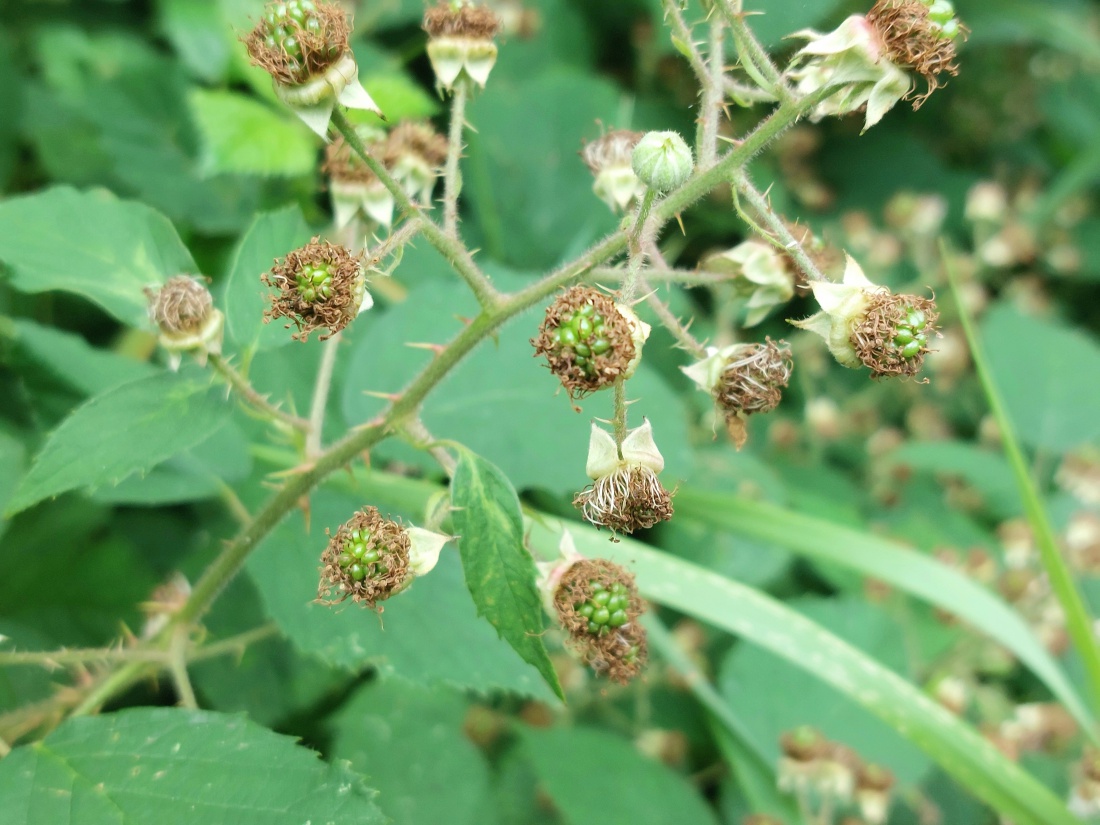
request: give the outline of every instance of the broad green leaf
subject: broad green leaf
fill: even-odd
[[[711,809],[683,777],[678,776],[665,766],[640,754],[630,742],[603,731],[583,728],[552,728],[547,730],[523,729],[522,736],[524,751],[545,790],[569,825],[669,825],[716,825],[716,819]],[[619,784],[622,777],[630,777],[627,783]]]
[[[580,402],[584,413],[574,413],[557,379],[535,358],[529,341],[536,333],[541,314],[528,313],[503,328],[495,340],[486,341],[460,364],[425,402],[421,417],[434,437],[458,441],[501,468],[517,489],[537,488],[570,495],[588,483],[585,468],[592,416],[607,417],[611,415],[611,397],[599,392]],[[411,290],[406,302],[360,320],[367,328],[355,345],[345,379],[343,409],[349,425],[354,426],[375,417],[386,403],[365,392],[398,392],[432,357],[431,353],[406,345],[419,342],[443,343],[461,330],[460,317],[476,316],[476,304],[463,284],[427,282]],[[635,424],[645,415],[653,422],[656,440],[666,460],[665,480],[670,487],[689,474],[692,457],[681,399],[644,361],[627,387],[630,398],[640,400],[629,409]],[[383,443],[378,453],[383,456],[393,446]]]
[[[87,395],[93,395],[124,383],[158,374],[160,370],[152,364],[92,346],[80,335],[53,327],[41,325],[27,319],[17,318],[12,320],[11,339],[18,351],[38,368],[44,368],[71,387]],[[0,336],[7,333],[0,323]]]
[[[641,591],[649,599],[737,635],[784,658],[858,701],[927,753],[975,795],[1021,825],[1078,825],[1063,803],[1025,771],[1004,756],[972,727],[955,717],[907,681],[842,640],[772,597],[626,538],[615,544],[591,527],[570,524],[569,528],[582,555],[604,557],[632,567]],[[548,555],[558,546],[563,525],[548,518],[530,522],[530,543],[535,550]]]
[[[753,645],[738,645],[724,658],[718,679],[720,690],[730,707],[736,708],[751,740],[772,766],[779,762],[779,735],[804,723],[816,727],[827,736],[855,749],[864,759],[887,766],[904,785],[918,785],[931,766],[928,757],[887,724],[866,711],[859,703],[824,682],[805,679],[798,666]],[[908,673],[907,658],[909,640],[900,626],[876,606],[857,599],[824,599],[804,598],[787,603],[810,620],[847,641],[880,664],[904,676]]]
[[[4,507],[12,494],[24,470],[28,456],[24,444],[14,436],[0,429],[0,464],[5,470],[0,476],[0,508]],[[0,521],[0,538],[6,529],[8,520]]]
[[[1100,436],[1100,383],[1086,377],[1100,375],[1100,348],[1095,339],[1064,324],[1023,315],[1009,305],[999,305],[987,312],[982,321],[981,336],[994,378],[1021,441],[1033,448],[1062,452],[1089,443],[1095,443]]]
[[[265,326],[263,320],[264,311],[271,306],[268,297],[269,289],[260,282],[260,275],[271,269],[275,260],[310,241],[311,232],[298,206],[289,207],[257,216],[235,249],[229,271],[224,300],[229,334],[240,347],[266,349],[290,343],[290,333],[285,330],[281,321]]]
[[[5,811],[5,825],[86,825],[140,823],[231,825],[301,825],[305,822],[382,825],[386,820],[374,803],[375,792],[344,763],[324,764],[317,754],[242,717],[181,709],[141,708],[101,716],[70,719],[42,741],[16,749],[0,763],[0,810]]]
[[[159,0],[160,26],[178,54],[189,70],[205,81],[216,82],[223,79],[228,66],[231,49],[236,46],[232,28],[222,15],[218,0]]]
[[[138,327],[148,326],[145,287],[156,287],[175,274],[197,271],[195,264],[170,223],[158,212],[142,204],[120,200],[104,190],[82,192],[66,187],[58,187],[0,202],[0,262],[6,265],[11,285],[22,292],[69,291],[95,302],[125,324]]]
[[[118,483],[133,473],[146,470],[204,440],[226,421],[226,405],[205,379],[167,373],[124,384],[93,398],[78,408],[50,435],[8,504],[6,514],[16,513],[44,499],[72,489]]]
[[[324,486],[311,496],[310,529],[306,530],[299,513],[292,514],[249,557],[246,568],[260,591],[269,615],[300,650],[348,670],[375,665],[410,680],[428,684],[445,682],[480,691],[506,690],[549,700],[554,696],[534,668],[523,661],[478,614],[464,584],[458,554],[445,547],[436,568],[395,597],[383,603],[384,612],[379,614],[349,602],[332,607],[315,603],[320,555],[328,542],[324,528],[334,530],[364,503],[376,503],[385,515],[391,514],[387,499],[376,497],[365,483],[356,494],[338,493]]]
[[[203,148],[203,171],[208,175],[233,174],[292,177],[312,173],[316,165],[314,142],[311,133],[297,120],[275,110],[249,96],[231,91],[193,89],[188,98],[200,132]]]
[[[774,543],[809,557],[852,568],[867,576],[873,577],[948,611],[1008,648],[1039,676],[1086,728],[1092,726],[1092,716],[1061,670],[1019,615],[990,591],[932,558],[901,546],[897,543],[780,507],[729,495],[681,488],[676,500],[677,513],[741,535]]]
[[[564,695],[543,641],[544,611],[536,584],[537,570],[523,540],[523,519],[517,494],[499,468],[462,448],[451,482],[452,522],[459,539],[458,544],[466,582],[478,610],[523,659],[537,668],[552,689],[564,700]]]
[[[489,791],[489,768],[483,755],[463,732],[468,703],[460,693],[440,687],[428,689],[393,677],[378,679],[358,690],[329,722],[332,738],[331,755],[349,761],[353,769],[369,777],[372,786],[379,790],[378,805],[391,820],[402,825],[481,825]]]

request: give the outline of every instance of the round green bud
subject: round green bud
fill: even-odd
[[[633,170],[640,180],[657,193],[665,193],[682,185],[692,173],[694,165],[692,152],[681,136],[673,131],[649,132],[643,136],[633,150],[632,159]]]

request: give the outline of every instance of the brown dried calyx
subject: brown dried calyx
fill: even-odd
[[[648,467],[634,464],[628,464],[611,473],[597,479],[574,497],[573,505],[581,510],[585,519],[597,527],[606,527],[614,533],[632,534],[635,530],[649,528],[660,522],[671,519],[674,512],[671,493],[663,487],[656,473]]]
[[[647,659],[648,651],[646,632],[637,620],[646,609],[646,605],[639,595],[632,575],[625,568],[606,560],[581,559],[573,563],[562,576],[553,596],[553,603],[560,624],[569,635],[571,645],[586,664],[615,682],[626,684],[640,673]],[[609,603],[620,610],[608,611],[606,617],[598,613]]]
[[[608,167],[630,167],[633,150],[645,133],[622,129],[613,129],[595,140],[585,144],[581,151],[582,159],[595,176]]]
[[[766,337],[766,344],[750,344],[742,346],[725,366],[714,389],[714,394],[719,405],[726,414],[746,415],[771,412],[781,402],[783,390],[788,384],[793,368],[789,345],[786,341],[775,342]]]
[[[382,517],[376,507],[368,506],[357,512],[333,534],[321,558],[321,577],[318,589],[318,602],[328,605],[340,603],[349,598],[355,602],[373,608],[380,602],[401,591],[412,576],[409,568],[411,540],[409,534],[400,524]]]
[[[873,378],[908,377],[916,375],[922,367],[925,355],[930,351],[926,341],[939,330],[935,324],[938,314],[934,300],[911,295],[895,295],[886,291],[870,293],[869,303],[863,315],[852,327],[850,341],[860,361],[871,370]]]
[[[328,330],[320,339],[325,340],[343,329],[357,316],[361,306],[366,305],[365,281],[360,257],[354,255],[344,246],[318,242],[320,237],[314,237],[309,244],[291,252],[269,272],[260,276],[263,283],[280,291],[269,296],[273,305],[264,314],[265,323],[276,318],[289,318],[298,331],[291,337],[304,342],[312,331],[323,329]]]
[[[326,147],[324,160],[322,166],[322,172],[334,181],[349,183],[367,184],[377,180],[376,175],[356,153],[342,135],[337,135]],[[368,153],[375,157],[381,157],[387,144],[386,138],[372,141],[364,141]]]
[[[446,138],[436,132],[428,122],[407,121],[400,124],[393,129],[382,146],[382,161],[389,168],[402,159],[411,155],[423,160],[426,165],[433,168],[442,167],[446,159],[448,146]]]
[[[559,379],[573,401],[613,385],[617,379],[632,374],[640,354],[640,343],[637,338],[638,322],[627,316],[611,297],[591,287],[574,285],[548,307],[538,335],[531,340],[536,356],[545,356],[550,369]]]
[[[802,726],[793,730],[782,733],[779,741],[780,749],[784,757],[798,763],[813,763],[824,759],[830,755],[832,750],[832,743],[828,740],[815,728],[808,726]]]
[[[958,75],[954,37],[946,34],[943,26],[929,17],[929,3],[918,0],[879,0],[865,16],[884,43],[888,58],[894,64],[917,72],[924,78],[927,88],[923,93],[915,96],[910,92],[905,99],[913,98],[913,108],[917,109],[938,88],[943,85],[939,79],[939,74]],[[957,23],[957,33],[965,37],[969,30]]]
[[[501,22],[498,16],[487,6],[444,1],[426,11],[423,22],[423,28],[431,38],[446,37],[458,37],[479,40],[492,40],[501,30]]]
[[[349,52],[350,27],[345,10],[338,3],[310,2],[295,2],[271,2],[265,9],[263,18],[244,39],[251,63],[265,70],[279,83],[286,86],[298,85],[324,72]],[[286,14],[286,6],[301,6],[300,13]]]
[[[208,320],[213,309],[213,300],[209,291],[199,278],[186,275],[178,275],[171,278],[156,292],[146,289],[146,295],[150,299],[149,312],[151,318],[166,336],[190,336],[201,331]]]

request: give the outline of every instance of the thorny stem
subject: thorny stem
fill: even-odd
[[[640,274],[644,261],[644,235],[647,223],[656,195],[653,189],[648,188],[639,206],[636,217],[628,237],[628,257],[627,276],[622,285],[619,298],[624,303],[629,303],[632,299],[637,290]]]
[[[709,72],[706,82],[701,84],[701,120],[699,137],[696,150],[700,166],[709,167],[716,161],[719,124],[724,95],[723,78],[725,77],[723,48],[725,33],[724,21],[716,16],[711,20],[707,64]]]
[[[620,377],[613,384],[613,398],[614,410],[612,423],[614,437],[620,460],[623,456],[621,448],[622,443],[626,436],[627,430],[627,406],[625,388],[627,379]]]
[[[421,231],[430,243],[441,253],[468,285],[483,308],[492,308],[500,303],[501,297],[486,275],[475,264],[469,252],[459,239],[447,233],[423,213],[380,162],[368,153],[362,140],[338,106],[333,113],[331,123],[344,137],[348,144],[378,178],[394,197],[395,202],[405,215],[420,222]]]
[[[707,357],[705,347],[697,340],[672,312],[666,303],[658,297],[655,291],[651,291],[643,278],[642,288],[647,291],[646,301],[664,327],[669,330],[677,340],[681,348],[699,358]]]
[[[745,15],[741,7],[741,0],[717,0],[717,4],[723,13],[731,29],[740,59],[747,72],[767,90],[783,103],[790,103],[793,99],[793,94],[779,70],[746,23]]]
[[[809,256],[802,245],[792,234],[785,224],[772,209],[765,196],[754,187],[743,169],[734,174],[733,182],[738,193],[746,199],[759,219],[775,237],[768,239],[776,241],[778,246],[795,261],[808,281],[825,281],[829,280]]]
[[[447,154],[444,175],[444,232],[449,236],[458,238],[458,198],[461,187],[459,164],[462,150],[463,132],[465,121],[465,110],[468,94],[469,82],[465,77],[455,84],[453,92]]]
[[[688,270],[664,267],[649,267],[646,272],[647,281],[658,281],[668,283],[676,283],[687,287],[712,286],[733,280],[733,276],[727,273]],[[628,271],[620,267],[598,267],[592,269],[589,274],[592,281],[623,281],[628,275]]]
[[[187,670],[187,661],[188,629],[185,625],[174,630],[169,648],[169,656],[168,667],[175,685],[180,706],[189,709],[198,709],[198,703]]]
[[[218,373],[224,377],[228,382],[248,403],[265,416],[304,432],[309,432],[310,422],[304,419],[282,411],[273,405],[263,396],[256,391],[245,377],[229,364],[227,360],[219,354],[210,353],[209,361]]]
[[[291,476],[206,569],[164,634],[171,633],[175,626],[197,622],[241,567],[249,554],[308,493],[330,474],[345,466],[385,438],[396,424],[415,414],[426,396],[463,358],[504,323],[626,250],[628,233],[620,230],[604,238],[576,259],[556,269],[524,289],[510,295],[499,295],[474,265],[462,243],[445,235],[436,224],[425,217],[376,160],[371,157],[339,108],[331,119],[348,143],[395,196],[395,200],[406,213],[422,221],[424,236],[448,258],[479,297],[485,299],[482,313],[459,332],[441,352],[437,354],[378,418],[356,429],[318,456],[314,463]],[[784,102],[711,168],[697,170],[683,185],[654,206],[650,217],[663,224],[727,179],[730,175],[836,88],[830,87],[800,100]],[[106,675],[74,709],[76,715],[90,713],[116,694],[156,670],[145,663],[130,663]]]
[[[419,417],[415,417],[405,421],[404,431],[414,447],[429,452],[449,477],[453,476],[457,461],[443,446],[436,443],[437,439],[432,435]]]
[[[680,8],[678,0],[662,0],[666,20],[670,20],[673,33],[673,43],[684,50],[700,86],[705,88],[710,83],[710,75],[707,69],[706,63],[693,41],[691,29],[687,25]]]
[[[307,459],[312,459],[321,452],[323,425],[341,334],[337,333],[321,345],[322,351],[313,391],[309,421],[310,425],[306,440],[305,453]]]

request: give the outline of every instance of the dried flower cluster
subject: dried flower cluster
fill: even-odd
[[[370,296],[366,289],[361,260],[345,247],[322,241],[316,236],[309,244],[291,252],[270,271],[261,276],[262,283],[280,290],[270,296],[272,307],[265,312],[265,322],[275,318],[288,318],[298,328],[292,337],[304,342],[312,331],[323,329],[328,330],[320,339],[325,340],[343,329],[363,310],[371,306]]]

